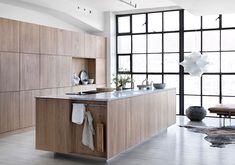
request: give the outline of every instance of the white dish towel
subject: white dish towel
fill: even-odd
[[[78,124],[82,124],[84,119],[85,110],[85,106],[86,105],[82,104],[73,103],[72,116],[72,122]]]
[[[95,133],[92,122],[93,122],[93,119],[91,113],[88,111],[85,112],[84,120],[84,124],[82,136],[82,144],[83,144],[88,147],[92,150],[94,150],[94,147],[93,136]]]

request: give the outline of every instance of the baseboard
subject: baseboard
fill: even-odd
[[[36,128],[34,127],[26,127],[28,128],[23,128],[11,131],[2,133],[0,133],[0,138],[6,137],[12,135],[22,133],[33,130],[34,129]]]

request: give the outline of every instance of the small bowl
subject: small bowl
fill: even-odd
[[[166,85],[165,83],[153,83],[154,88],[157,89],[164,89]]]
[[[88,84],[88,80],[86,80],[82,81],[83,86],[84,85],[87,85]]]
[[[88,79],[88,84],[93,84],[94,83],[94,79]]]

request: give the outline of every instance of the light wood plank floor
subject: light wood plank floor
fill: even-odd
[[[235,145],[228,145],[224,148],[211,148],[209,143],[203,139],[205,135],[197,133],[189,132],[187,129],[178,127],[179,124],[186,124],[190,121],[185,117],[177,117],[177,124],[168,128],[168,130],[144,143],[126,152],[121,154],[108,162],[93,160],[89,160],[82,158],[74,158],[58,155],[54,155],[53,153],[49,152],[35,150],[34,143],[35,132],[33,131],[10,136],[0,139],[0,165],[89,165],[93,164],[100,165],[156,165],[224,165],[235,165]],[[203,123],[190,123],[198,125],[203,124],[209,126],[219,126],[221,122],[219,118],[206,118]],[[232,120],[232,125],[235,125],[235,119]],[[226,121],[228,125],[230,120]]]

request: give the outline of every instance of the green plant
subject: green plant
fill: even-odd
[[[129,83],[133,82],[130,76],[131,75],[125,74],[120,74],[116,75],[112,75],[114,76],[112,80],[113,82],[116,86],[117,87],[125,87],[127,83]]]

